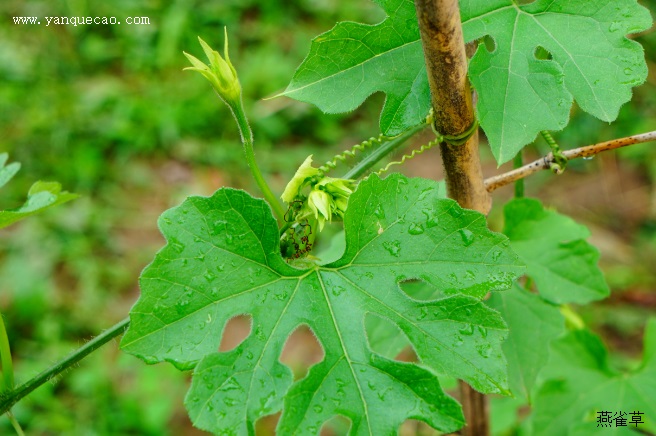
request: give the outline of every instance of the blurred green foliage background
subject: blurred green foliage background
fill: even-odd
[[[308,50],[312,38],[342,20],[376,23],[385,16],[370,0],[225,0],[209,2],[196,0],[114,0],[110,2],[83,0],[3,0],[0,4],[0,149],[24,165],[20,173],[0,194],[0,209],[19,206],[33,181],[56,180],[83,198],[0,232],[0,309],[7,323],[19,382],[23,381],[97,333],[125,317],[138,295],[137,276],[163,242],[155,224],[159,214],[191,194],[208,195],[221,186],[241,187],[258,194],[248,174],[237,131],[229,113],[200,76],[181,71],[188,65],[182,50],[202,58],[197,35],[215,47],[222,47],[223,26],[228,26],[232,60],[239,73],[256,140],[256,154],[275,191],[281,192],[289,177],[309,153],[320,163],[343,149],[378,133],[377,122],[384,95],[375,95],[353,114],[324,115],[312,107],[286,99],[261,100],[283,90]],[[573,162],[566,174],[556,179],[545,172],[527,182],[528,192],[591,226],[614,294],[609,301],[581,310],[585,319],[630,359],[637,356],[644,319],[656,309],[656,146],[646,143],[588,161]],[[46,384],[13,409],[28,434],[194,434],[182,405],[189,377],[167,365],[149,366],[119,351],[114,343],[96,353],[56,383]],[[634,37],[644,45],[651,73],[647,83],[636,90],[634,101],[624,107],[617,123],[606,125],[574,109],[570,126],[557,137],[564,149],[656,129],[656,31]],[[149,17],[150,25],[92,25],[76,26],[14,25],[12,16],[116,16],[121,22],[127,16]],[[440,178],[439,156],[430,152],[401,170],[413,174]],[[495,194],[496,211],[511,194],[511,187]],[[545,152],[546,145],[539,141],[526,152],[532,158]],[[487,150],[483,147],[488,176],[498,171]],[[12,434],[9,421],[0,417],[0,434]],[[656,1],[641,1],[655,13]],[[497,211],[491,214],[493,225],[499,226]]]

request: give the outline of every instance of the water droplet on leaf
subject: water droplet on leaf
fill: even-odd
[[[408,233],[412,235],[419,235],[424,233],[424,229],[423,228],[420,224],[412,223],[409,228]]]
[[[383,243],[383,247],[392,255],[396,257],[400,257],[400,241],[388,241]]]
[[[469,246],[470,245],[474,242],[475,236],[470,230],[466,229],[460,229],[459,232],[462,240],[465,246]]]
[[[474,328],[473,324],[468,324],[463,328],[459,330],[460,333],[467,336],[472,336],[474,332]]]

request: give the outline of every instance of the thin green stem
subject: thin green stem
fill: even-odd
[[[515,182],[514,186],[515,194],[515,198],[520,198],[524,197],[524,188],[525,188],[523,179],[520,179]],[[519,151],[515,157],[513,161],[513,169],[521,168],[523,165],[522,151]]]
[[[14,377],[13,366],[10,347],[6,330],[2,316],[0,313],[0,363],[2,367],[2,384],[0,387],[0,394],[13,389],[14,385]]]
[[[40,386],[58,375],[67,369],[75,365],[88,355],[108,342],[122,334],[128,327],[130,320],[126,318],[94,338],[61,360],[34,377],[12,390],[4,392],[0,396],[0,415],[8,412],[13,405]]]
[[[253,145],[253,135],[242,105],[240,100],[239,105],[231,106],[232,111],[240,131],[241,136],[248,165],[255,180],[266,200],[270,205],[280,223],[284,222],[284,211],[278,199],[271,190],[263,176],[256,162]]]
[[[427,125],[423,124],[412,129],[401,135],[383,143],[371,153],[365,157],[346,173],[342,178],[347,179],[358,179],[383,158],[391,153],[401,146],[404,142],[417,133],[424,129]]]
[[[18,436],[24,436],[24,433],[20,425],[11,412],[12,411],[8,411],[6,414],[10,422],[14,428]]]

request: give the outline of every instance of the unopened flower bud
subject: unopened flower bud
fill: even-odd
[[[241,88],[236,71],[229,58],[228,51],[228,44],[227,29],[224,29],[225,35],[224,54],[225,60],[219,53],[213,49],[199,37],[199,41],[209,61],[209,65],[205,64],[195,57],[185,52],[184,53],[193,66],[183,69],[199,72],[210,82],[217,93],[232,109],[241,104]]]

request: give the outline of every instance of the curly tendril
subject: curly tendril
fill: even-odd
[[[389,170],[389,168],[395,165],[401,165],[407,160],[411,159],[423,153],[441,142],[443,138],[435,138],[435,139],[426,144],[423,145],[418,149],[413,150],[410,154],[406,154],[402,156],[401,160],[388,163],[385,167],[374,173],[380,175],[385,172]]]
[[[333,159],[327,162],[322,166],[318,168],[321,175],[323,175],[337,166],[338,161],[345,162],[348,157],[355,157],[357,152],[361,152],[368,148],[372,147],[374,145],[381,145],[385,137],[382,133],[377,137],[372,137],[360,143],[355,145],[351,148],[333,157]]]

